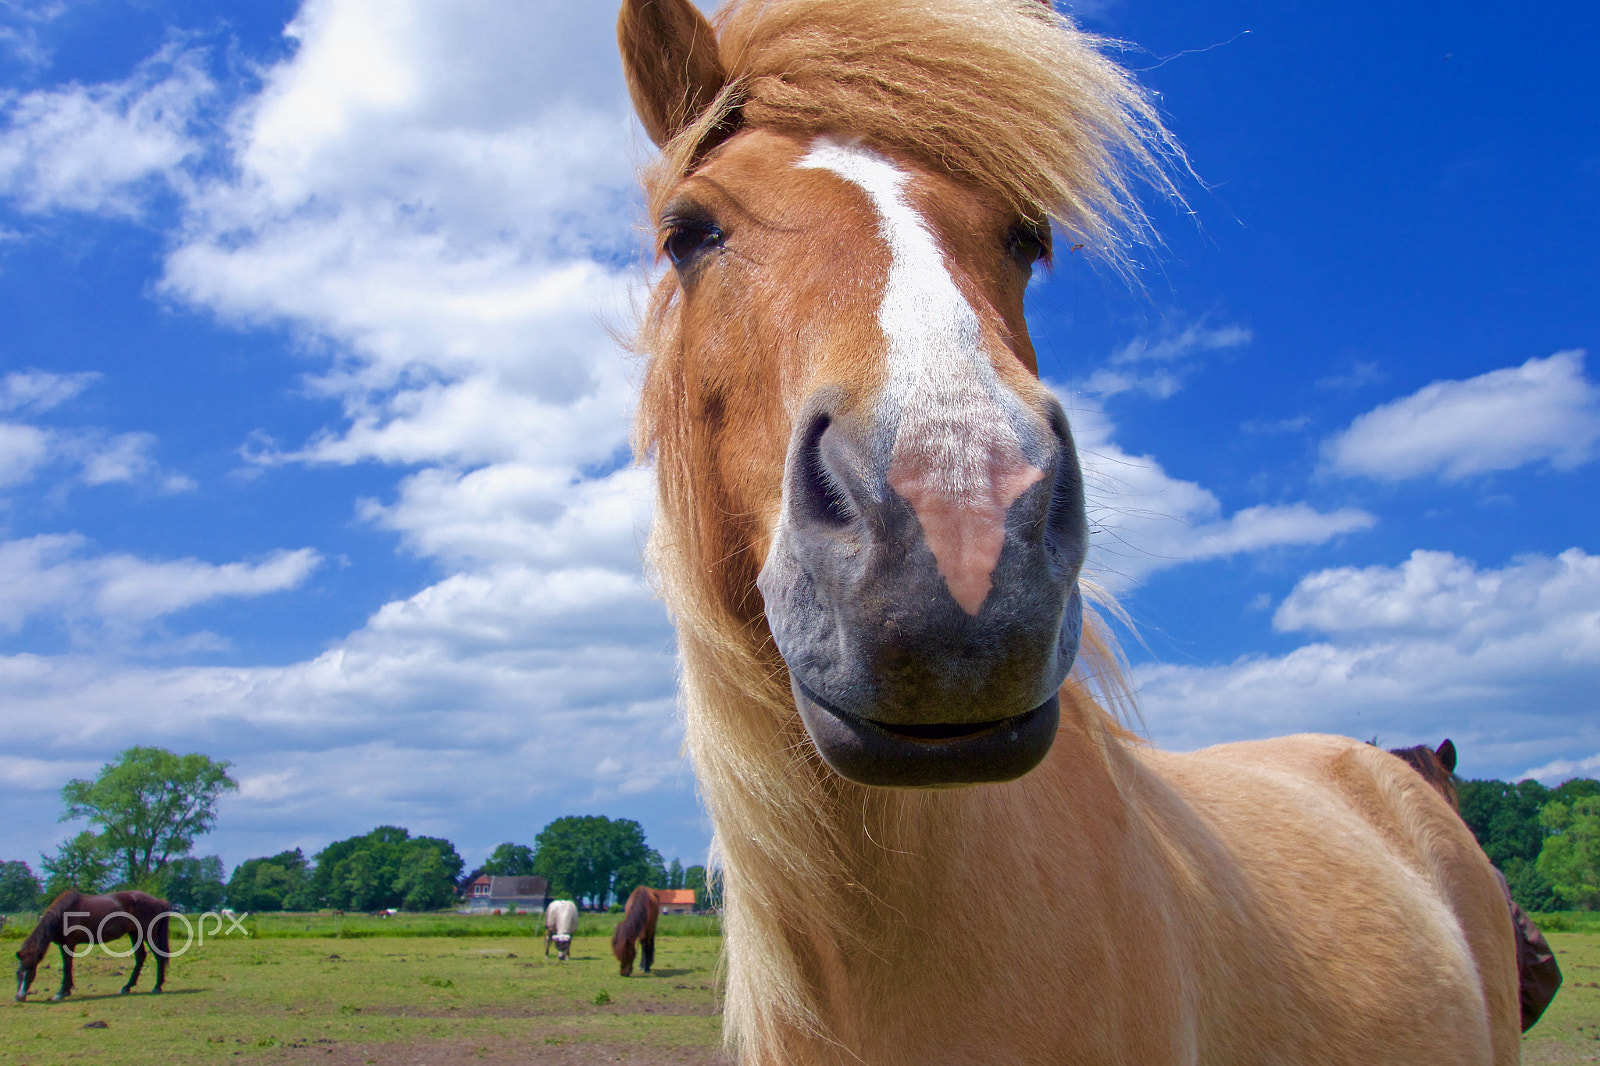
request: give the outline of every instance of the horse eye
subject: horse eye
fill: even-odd
[[[1048,265],[1051,254],[1051,237],[1048,224],[1040,224],[1024,221],[1013,227],[1007,237],[1006,249],[1022,271],[1030,271],[1035,264],[1042,261]]]
[[[667,223],[667,230],[663,245],[664,252],[675,267],[681,269],[688,265],[691,260],[707,250],[721,246],[723,239],[722,231],[714,224],[701,220],[675,220]]]

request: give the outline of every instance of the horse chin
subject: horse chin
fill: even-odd
[[[822,760],[843,778],[862,785],[893,788],[949,788],[1014,780],[1036,767],[1051,749],[1059,724],[1060,706],[1058,694],[1028,712],[998,720],[950,725],[916,726],[884,723],[849,714],[819,698],[791,674],[791,688],[803,723]]]

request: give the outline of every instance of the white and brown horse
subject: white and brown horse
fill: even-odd
[[[1118,264],[1147,226],[1130,192],[1131,172],[1171,193],[1163,168],[1179,157],[1144,95],[1090,38],[1036,0],[725,0],[711,24],[686,0],[626,0],[618,33],[635,110],[663,154],[645,179],[665,271],[639,338],[649,363],[638,414],[637,449],[656,464],[659,498],[651,560],[679,631],[688,745],[715,828],[726,890],[727,1026],[744,1063],[1505,1064],[1518,1060],[1516,964],[1509,915],[1488,862],[1444,799],[1394,757],[1351,739],[1303,736],[1169,755],[1137,741],[1097,703],[1120,692],[1115,656],[1079,589],[1088,536],[1079,468],[1064,410],[1037,378],[1022,294],[1056,227]],[[988,929],[984,953],[965,942],[972,927]]]

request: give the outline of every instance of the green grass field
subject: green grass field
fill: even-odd
[[[640,1066],[697,1066],[728,1061],[721,1055],[715,984],[721,940],[707,919],[664,919],[653,974],[619,978],[606,936],[613,916],[584,916],[592,925],[575,942],[572,962],[545,960],[537,919],[417,915],[387,920],[323,915],[262,916],[255,937],[210,941],[173,960],[165,996],[116,996],[129,964],[96,952],[77,963],[77,992],[61,1005],[47,1002],[61,977],[55,955],[41,968],[28,1003],[0,1005],[0,1063],[34,1064],[89,1062],[160,1066],[223,1062],[360,1064],[553,1063],[627,1062]],[[1550,932],[1566,983],[1545,1017],[1524,1040],[1524,1062],[1543,1066],[1600,1062],[1600,932]],[[153,983],[153,966],[147,966],[140,989]]]
[[[172,960],[165,996],[144,995],[154,978],[148,962],[136,995],[117,996],[130,964],[95,952],[76,963],[76,992],[60,1005],[47,1002],[61,979],[55,954],[40,970],[28,1003],[0,1005],[0,1063],[39,1064],[93,1061],[159,1066],[230,1061],[351,1063],[558,1062],[624,1061],[638,1064],[719,1062],[720,1025],[714,984],[720,936],[658,934],[656,966],[649,976],[619,977],[606,936],[579,936],[569,963],[544,958],[542,935],[428,935],[424,918],[385,924],[402,936],[323,936],[290,935],[216,940]]]

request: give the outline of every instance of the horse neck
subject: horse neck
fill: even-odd
[[[1109,888],[1130,821],[1120,779],[1135,771],[1108,716],[1080,691],[1064,691],[1062,729],[1047,763],[1016,783],[949,790],[874,790],[848,784],[821,766],[796,720],[787,691],[726,669],[718,648],[697,647],[692,633],[683,643],[689,745],[717,833],[726,889],[724,921],[730,956],[729,1018],[757,1062],[806,1033],[852,1042],[839,1028],[860,1012],[829,1007],[858,1000],[873,959],[924,960],[939,931],[935,927],[960,915],[965,937],[982,937],[994,958],[1006,959],[1011,946],[1038,940],[1037,917],[996,896],[1097,901],[1117,898]],[[1037,861],[1040,838],[1066,859],[1043,872]]]
[[[63,913],[74,905],[81,896],[74,890],[68,890],[57,896],[41,915],[34,928],[19,948],[19,952],[33,952],[41,957],[51,944],[60,941],[63,931]]]

